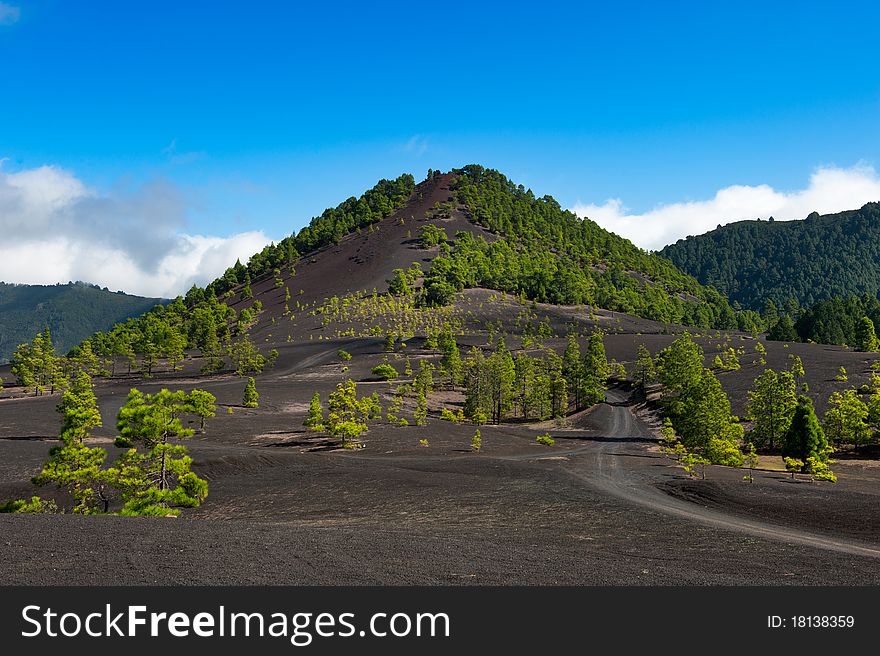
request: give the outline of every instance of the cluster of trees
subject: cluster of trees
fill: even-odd
[[[108,374],[102,361],[95,355],[88,340],[66,357],[60,357],[56,355],[51,332],[47,326],[43,331],[37,334],[31,342],[19,346],[13,356],[11,371],[16,378],[16,382],[28,392],[32,391],[35,395],[41,395],[45,392],[53,393],[66,389],[79,372],[84,372],[91,377]]]
[[[683,333],[669,346],[659,352],[654,362],[654,374],[639,374],[655,377],[663,386],[662,401],[672,429],[684,448],[711,463],[733,466],[741,466],[743,461],[740,445],[743,435],[743,428],[736,417],[731,415],[731,405],[715,374],[703,364],[704,352],[688,333]],[[640,372],[650,371],[645,362],[637,362],[636,369]],[[640,361],[645,357],[641,354]]]
[[[751,428],[745,438],[752,446],[769,451],[781,451],[789,470],[807,472],[829,480],[836,480],[833,474],[828,468],[829,456],[835,446],[839,447],[847,443],[858,445],[870,439],[874,432],[870,429],[868,404],[863,403],[854,390],[833,393],[829,401],[830,406],[824,417],[824,427],[818,420],[811,399],[805,394],[798,394],[798,385],[805,372],[800,358],[790,355],[791,365],[788,370],[776,371],[768,368],[755,379],[747,406],[748,418],[752,420]],[[876,422],[880,423],[880,379],[876,379],[872,399],[876,399]]]
[[[791,364],[789,370],[775,371],[769,367],[755,379],[753,389],[748,392],[747,417],[752,420],[752,425],[745,439],[754,447],[771,451],[779,449],[791,468],[796,461],[802,471],[817,473],[826,471],[825,465],[832,450],[816,415],[811,399],[804,394],[798,394],[798,385],[805,372],[800,357],[790,356]],[[834,411],[826,415],[826,424]]]
[[[198,349],[209,362],[208,368],[221,369],[223,364],[221,358],[228,351],[232,338],[241,334],[234,323],[238,317],[236,311],[220,301],[212,294],[205,296],[203,292],[194,288],[187,295],[186,299],[179,297],[167,306],[158,306],[151,311],[141,316],[116,325],[106,333],[97,333],[90,338],[91,347],[98,355],[111,359],[111,373],[115,373],[116,361],[121,358],[127,365],[129,374],[135,366],[146,377],[150,377],[160,360],[166,360],[172,370],[177,370],[184,359],[188,349]]]
[[[809,398],[805,394],[798,395],[798,382],[805,375],[801,359],[792,355],[790,369],[782,371],[766,370],[756,378],[747,406],[751,428],[747,434],[738,417],[731,415],[731,404],[714,373],[703,366],[704,350],[685,332],[653,359],[645,347],[641,346],[634,369],[636,380],[645,386],[657,380],[662,384],[662,401],[667,415],[662,442],[667,453],[674,454],[687,470],[709,463],[754,468],[757,464],[756,448],[772,451],[779,449],[791,467],[818,477],[836,480],[827,465],[831,448]],[[845,397],[845,416],[852,417],[852,394]],[[826,416],[826,428],[837,415],[837,410],[832,408]]]
[[[453,294],[462,288],[481,286],[523,295],[537,301],[560,304],[588,304],[662,321],[706,327],[753,329],[746,314],[740,318],[716,290],[704,287],[663,259],[639,249],[628,241],[604,230],[590,220],[583,220],[565,210],[551,197],[536,198],[532,192],[514,184],[497,171],[474,165],[455,170],[457,177],[451,186],[459,203],[467,207],[473,222],[507,238],[490,242],[464,231],[457,233],[453,247],[441,242],[441,250],[425,278],[423,301],[429,305],[443,305],[451,301]]]
[[[609,374],[609,365],[605,352],[602,332],[595,332],[589,337],[583,356],[576,336],[570,336],[565,352],[561,357],[551,348],[543,349],[541,355],[533,356],[525,352],[511,353],[500,337],[494,350],[488,356],[475,346],[461,364],[462,382],[465,387],[465,402],[464,415],[476,423],[492,422],[497,423],[515,415],[526,420],[566,416],[572,410],[577,411],[604,400]]]
[[[417,425],[425,425],[428,413],[428,397],[438,383],[452,389],[464,387],[465,407],[457,413],[444,409],[441,418],[457,422],[469,420],[476,424],[497,423],[516,417],[527,420],[559,418],[603,400],[611,368],[606,357],[602,333],[594,332],[586,341],[584,355],[576,336],[571,336],[562,357],[549,347],[534,356],[524,352],[512,353],[500,337],[493,350],[488,353],[474,346],[466,357],[462,358],[453,330],[448,326],[433,336],[429,348],[436,348],[440,357],[436,364],[421,359],[414,373],[408,359],[405,374],[412,377],[411,382],[400,383],[393,392],[385,418],[393,426],[409,426],[410,421],[402,416],[402,402],[409,397],[413,406],[412,421]],[[353,449],[362,445],[356,438],[367,429],[369,419],[378,418],[382,412],[377,395],[358,397],[355,382],[340,383],[328,399],[327,418],[319,394],[314,395],[304,424],[313,430],[326,431],[341,439],[343,445]],[[375,374],[389,381],[399,376],[397,370],[386,361],[372,369]]]
[[[186,447],[174,441],[193,436],[195,430],[183,427],[182,417],[197,416],[202,427],[206,418],[216,415],[215,396],[199,388],[191,392],[162,390],[154,394],[144,394],[134,388],[117,415],[118,436],[115,445],[124,450],[111,466],[105,464],[108,454],[104,448],[88,446],[86,442],[93,429],[103,424],[89,374],[79,370],[63,394],[57,410],[63,418],[59,436],[60,444],[52,447],[41,471],[33,480],[38,485],[54,484],[72,500],[72,512],[80,514],[108,513],[113,502],[119,502],[121,515],[178,515],[181,508],[198,506],[207,497],[208,483],[191,471],[192,459],[188,456]],[[35,496],[30,501],[20,500],[5,503],[0,509],[9,512],[42,512],[55,508],[55,504]]]
[[[820,301],[805,310],[790,303],[785,314],[779,312],[771,301],[765,304],[765,318],[769,327],[768,339],[779,341],[798,341],[849,346],[866,352],[877,351],[879,347],[875,327],[880,318],[880,302],[876,297],[865,295],[846,299],[833,298]]]
[[[821,300],[866,294],[875,295],[880,289],[880,203],[869,203],[857,210],[821,216],[813,212],[804,221],[743,221],[726,225],[703,235],[689,237],[661,250],[660,254],[705,285],[711,285],[745,308],[759,310],[768,298],[781,307],[793,298],[800,306],[810,306]]]
[[[239,313],[224,303],[220,302],[214,294],[193,287],[185,299],[179,297],[167,306],[161,306],[141,316],[116,325],[106,333],[97,333],[70,353],[75,357],[85,347],[106,360],[115,375],[118,359],[126,363],[128,373],[135,369],[145,377],[151,377],[160,361],[165,361],[172,371],[179,370],[188,351],[197,350],[204,361],[203,372],[215,373],[228,368],[243,376],[260,372],[275,361],[277,350],[263,356],[248,335],[262,307],[258,300]]]
[[[823,416],[823,427],[830,443],[835,447],[851,446],[856,449],[876,443],[880,437],[880,376],[874,373],[871,384],[857,390],[851,389],[833,392],[828,400],[829,407]]]
[[[410,363],[407,358],[405,374],[414,378],[409,382],[400,383],[392,393],[392,399],[388,406],[385,418],[389,424],[400,427],[409,425],[410,421],[403,417],[402,408],[404,399],[410,398],[413,402],[412,414],[413,423],[417,426],[425,425],[428,414],[428,396],[435,387],[434,375],[436,368],[434,364],[424,360],[419,362],[418,371],[414,374]]]
[[[416,281],[423,275],[421,265],[417,262],[413,262],[411,266],[407,269],[397,268],[393,270],[392,276],[388,281],[388,291],[392,296],[401,297],[408,297],[414,294]]]
[[[448,237],[444,228],[431,224],[426,224],[420,227],[419,243],[422,248],[428,249],[448,241]]]
[[[325,431],[335,438],[340,439],[343,448],[361,448],[365,445],[360,439],[361,435],[368,430],[368,422],[379,418],[382,411],[377,394],[359,397],[357,393],[357,385],[351,378],[338,384],[336,390],[328,394],[326,419],[319,392],[314,393],[304,425],[314,431]]]

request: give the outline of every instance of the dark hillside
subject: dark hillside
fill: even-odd
[[[880,203],[867,203],[861,209],[820,216],[816,212],[798,221],[742,221],[726,225],[700,236],[690,236],[662,249],[660,254],[704,284],[713,286],[743,307],[759,310],[769,298],[779,307],[783,307],[793,298],[802,308],[836,296],[845,298],[865,294],[875,296],[880,290]]]
[[[128,318],[142,314],[164,300],[129,295],[78,282],[48,286],[36,285],[20,285],[0,283],[0,363],[8,361],[17,346],[31,340],[37,332],[48,326],[52,334],[56,349],[60,353],[64,353],[97,331],[103,331]]]

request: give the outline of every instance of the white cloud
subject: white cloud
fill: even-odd
[[[167,157],[170,162],[177,164],[187,164],[205,158],[208,154],[204,151],[180,151],[178,147],[177,138],[173,138],[168,145],[161,149],[161,154]]]
[[[271,240],[261,232],[246,232],[227,237],[192,235],[185,232],[185,204],[176,188],[168,181],[156,181],[131,191],[102,194],[88,187],[68,171],[54,166],[43,166],[12,173],[0,172],[0,280],[19,283],[44,284],[81,280],[134,294],[171,297],[184,293],[193,283],[204,284],[219,275],[239,257],[243,262]]]
[[[609,199],[600,205],[578,203],[572,210],[581,217],[588,217],[607,229],[629,239],[642,248],[656,250],[687,236],[702,234],[724,224],[740,220],[773,217],[778,220],[802,219],[814,211],[824,214],[858,208],[868,202],[880,201],[880,177],[872,166],[860,164],[850,168],[820,167],[814,171],[806,188],[789,192],[776,190],[767,185],[751,186],[735,185],[720,189],[712,199],[662,205],[642,214],[632,214],[619,198]]]
[[[412,153],[419,157],[425,154],[429,147],[428,138],[417,134],[411,137],[402,147],[403,152]]]
[[[0,25],[11,25],[18,21],[20,17],[20,11],[19,7],[10,5],[4,2],[0,2]]]

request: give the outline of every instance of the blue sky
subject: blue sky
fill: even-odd
[[[79,182],[81,195],[106,199],[116,211],[139,216],[158,209],[130,208],[160,188],[171,198],[167,229],[174,233],[225,238],[242,233],[277,239],[301,227],[311,216],[386,177],[477,162],[500,169],[514,179],[600,220],[623,234],[648,220],[666,226],[646,248],[677,237],[676,221],[692,229],[752,214],[798,212],[807,205],[830,211],[860,204],[874,193],[876,154],[880,149],[880,74],[870,29],[880,18],[876,3],[637,3],[449,3],[137,2],[2,0],[0,7],[0,156],[7,186],[23,187],[18,174],[50,169],[68,186]],[[742,208],[716,203],[719,189],[773,190],[777,204],[768,209],[753,199]],[[828,172],[856,176],[855,192],[810,194]],[[691,223],[665,208],[685,207],[711,218]],[[3,205],[0,190],[0,218],[22,199]],[[0,277],[11,280],[17,272],[0,269]]]

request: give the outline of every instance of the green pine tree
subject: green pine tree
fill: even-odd
[[[200,430],[204,430],[206,418],[216,416],[216,397],[212,394],[204,390],[198,389],[193,389],[189,394],[187,400],[188,407],[186,411],[199,417],[200,425]]]
[[[304,425],[314,431],[320,431],[324,429],[324,424],[323,411],[319,393],[315,392],[311,400],[307,416],[304,421]]]
[[[754,422],[753,427],[749,434],[750,443],[773,450],[777,446],[790,425],[797,404],[796,379],[790,372],[776,372],[768,368],[755,379],[753,388],[748,394],[749,398],[747,409]]]
[[[855,346],[858,350],[866,352],[873,352],[878,350],[878,341],[873,321],[866,316],[861,319],[856,328],[856,339]]]
[[[584,404],[591,405],[604,401],[610,369],[604,346],[604,334],[600,331],[594,331],[589,338],[584,360]]]
[[[114,465],[117,475],[117,486],[121,493],[123,504],[121,515],[177,515],[180,508],[198,506],[207,497],[208,487],[206,482],[191,471],[192,458],[188,456],[186,447],[171,441],[191,437],[195,432],[183,426],[181,417],[191,411],[192,403],[184,391],[163,389],[154,394],[144,394],[133,388],[117,416],[117,446],[126,449]]]
[[[636,382],[644,388],[656,382],[657,380],[657,373],[651,353],[644,344],[640,344],[637,351],[637,357],[633,371],[633,377]]]
[[[243,397],[243,407],[257,408],[259,404],[259,394],[256,389],[255,380],[253,377],[249,377],[244,390]]]
[[[814,458],[823,462],[827,460],[828,444],[825,434],[819,423],[811,400],[805,396],[800,396],[789,428],[785,435],[783,449],[783,456],[800,460],[806,463],[809,458]]]

